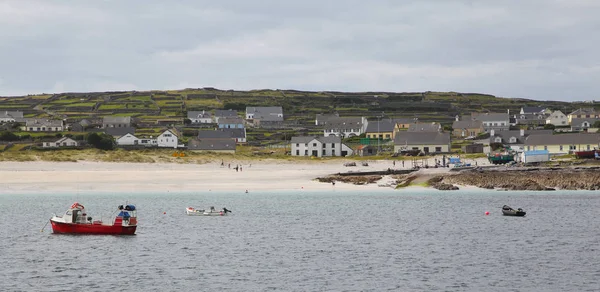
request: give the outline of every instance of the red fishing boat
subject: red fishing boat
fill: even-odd
[[[88,217],[85,207],[76,202],[61,216],[53,216],[50,220],[51,225],[54,233],[75,234],[93,234],[116,235],[131,235],[135,234],[137,223],[137,217],[135,205],[119,205],[118,209],[120,213],[115,217],[113,221],[109,223],[105,223],[100,220],[92,220],[92,217]]]

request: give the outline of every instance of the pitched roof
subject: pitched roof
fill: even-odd
[[[234,138],[244,138],[246,137],[246,133],[244,128],[238,129],[240,128],[234,129],[224,128],[226,129],[210,130],[205,130],[199,131],[198,136],[197,136],[199,140],[206,139],[213,139]]]
[[[525,140],[525,145],[566,145],[587,144],[598,145],[600,142],[600,133],[569,133],[567,134],[560,134],[552,135],[554,134],[532,135],[528,136]]]
[[[246,110],[246,114],[253,114],[255,119],[263,121],[283,121],[283,112],[282,107],[247,107]]]
[[[407,130],[407,131],[412,132],[438,132],[442,129],[439,123],[413,123],[415,124],[410,124],[408,129]]]
[[[318,136],[296,136],[291,138],[291,143],[295,143],[304,144],[316,139],[322,143],[341,143],[341,138],[337,136],[333,135],[331,135],[326,137],[322,136],[316,137]]]
[[[244,124],[244,120],[242,118],[238,117],[223,117],[218,120],[218,124],[242,124],[242,125]]]
[[[581,115],[583,114],[588,115],[586,114],[595,115],[596,113],[596,112],[594,108],[580,108],[569,114],[570,115]]]
[[[215,112],[214,116],[217,117],[238,117],[238,115],[237,111],[229,109],[230,110],[215,110]]]
[[[63,137],[61,138],[54,143],[62,143],[66,141],[69,141],[76,142],[76,141],[68,137]]]
[[[316,120],[318,124],[326,123],[331,119],[338,118],[339,116],[339,114],[335,113],[333,114],[316,114]]]
[[[478,120],[474,120],[468,119],[469,120],[454,121],[452,127],[454,129],[470,129],[481,128],[482,126],[482,122]]]
[[[573,118],[571,122],[571,126],[579,126],[586,122],[590,123],[590,125],[593,125],[596,121],[600,121],[600,118]]]
[[[187,115],[188,119],[192,119],[192,118],[196,119],[205,118],[211,118],[212,116],[212,114],[203,110],[204,111],[188,111]]]
[[[450,143],[450,133],[432,132],[398,132],[394,140],[394,145],[445,145]]]
[[[63,127],[63,125],[64,125],[62,120],[57,120],[37,119],[27,119],[26,122],[26,127]]]
[[[107,116],[103,117],[103,124],[130,124],[131,122],[131,116],[122,117],[118,116]]]
[[[394,118],[392,121],[393,123],[398,124],[405,124],[416,123],[417,121],[417,119],[413,118]]]
[[[490,137],[490,142],[494,142],[496,137],[500,137],[503,143],[510,143],[510,139],[514,137],[517,141],[510,144],[523,144],[527,136],[534,135],[543,135],[552,134],[553,130],[524,130],[524,136],[521,136],[521,130],[510,130],[508,131],[494,131],[494,135]]]
[[[327,129],[356,129],[361,127],[362,125],[362,118],[360,117],[337,117],[333,118],[330,118],[325,124],[324,128]]]
[[[472,118],[483,122],[496,121],[508,121],[509,119],[509,114],[507,113],[472,113]]]
[[[19,111],[0,111],[0,118],[5,118],[22,119],[23,117],[23,112]]]
[[[389,119],[386,119],[382,120],[368,121],[368,123],[366,131],[368,133],[375,133],[380,132],[378,133],[387,132],[391,132],[393,131],[395,127],[395,123],[394,123]]]
[[[234,150],[235,152],[236,147],[236,143],[235,139],[231,138],[224,138],[222,139],[207,139],[201,140],[191,139],[187,146],[189,150],[204,150],[208,151],[213,150],[217,151],[222,150]]]
[[[529,113],[534,114],[540,113],[544,111],[546,109],[543,107],[523,107],[522,110],[525,114]]]
[[[111,128],[106,128],[104,129],[106,134],[116,137],[119,137],[129,133],[133,135],[135,134],[135,128],[133,127],[109,127]]]

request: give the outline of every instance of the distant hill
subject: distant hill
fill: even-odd
[[[437,121],[449,124],[455,116],[475,112],[506,112],[517,113],[523,106],[541,106],[562,111],[567,114],[577,108],[595,106],[599,108],[597,104],[550,101],[540,101],[516,98],[504,98],[486,94],[474,93],[442,92],[356,92],[277,90],[266,89],[249,91],[221,90],[213,88],[158,91],[123,91],[49,94],[8,97],[0,97],[0,111],[22,110],[26,117],[52,117],[73,120],[89,117],[110,115],[125,116],[133,116],[145,122],[156,122],[156,120],[186,118],[186,111],[199,110],[228,109],[244,111],[247,106],[282,106],[286,120],[296,121],[300,124],[312,124],[317,113],[337,113],[341,116],[392,117],[417,117],[422,121]]]

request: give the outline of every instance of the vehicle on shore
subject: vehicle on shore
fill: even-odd
[[[516,210],[510,207],[510,206],[505,205],[502,207],[502,211],[503,215],[508,216],[521,216],[521,217],[526,215],[526,212],[521,208],[516,209]]]
[[[111,223],[105,223],[100,220],[94,220],[87,213],[85,207],[77,202],[76,202],[61,216],[54,215],[50,220],[53,233],[72,234],[91,234],[114,235],[134,235],[137,227],[137,219],[136,208],[134,205],[118,206],[119,213]]]

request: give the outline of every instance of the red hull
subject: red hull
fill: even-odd
[[[131,226],[126,226],[108,225],[85,223],[65,223],[57,222],[50,220],[52,227],[53,233],[78,234],[90,234],[113,235],[134,235],[136,230],[137,225]]]
[[[586,151],[576,151],[575,154],[577,158],[594,158],[595,156],[596,151],[594,150],[590,150]]]

